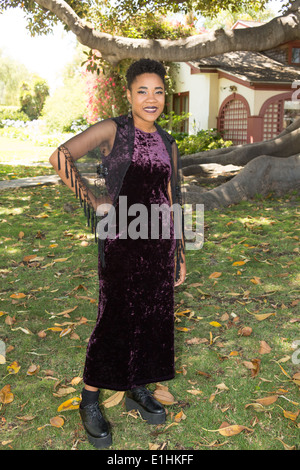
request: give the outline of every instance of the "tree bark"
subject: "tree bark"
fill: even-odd
[[[256,143],[242,145],[202,152],[196,154],[183,156],[182,158],[183,176],[195,175],[203,173],[203,164],[214,163],[222,165],[226,165],[230,164],[238,166],[244,166],[255,158],[261,155],[267,155],[275,157],[287,158],[300,152],[300,118],[299,118],[275,138],[269,140]]]
[[[186,203],[193,204],[204,204],[204,210],[210,210],[216,208],[226,207],[232,204],[236,204],[243,200],[249,200],[258,194],[265,195],[272,193],[276,195],[281,195],[291,190],[300,190],[300,153],[286,158],[280,158],[267,155],[262,155],[250,161],[234,178],[212,190],[202,193],[203,190],[197,191],[187,191],[186,196]]]
[[[144,58],[149,58],[161,61],[182,62],[210,57],[232,51],[259,51],[273,48],[289,41],[300,39],[300,0],[295,0],[292,6],[284,15],[275,18],[265,24],[256,27],[226,31],[222,29],[216,31],[171,41],[162,39],[157,40],[143,39],[135,39],[112,36],[94,29],[77,15],[71,7],[63,0],[36,0],[37,4],[55,14],[76,36],[79,42],[86,46],[99,51],[105,60],[115,65],[121,60],[127,58],[137,59]]]

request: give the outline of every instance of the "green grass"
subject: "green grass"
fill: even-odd
[[[205,212],[205,243],[200,251],[187,251],[187,277],[185,283],[175,289],[176,312],[189,311],[183,315],[176,315],[176,327],[186,327],[187,331],[176,330],[176,378],[166,384],[175,398],[176,404],[166,406],[168,413],[166,425],[151,426],[125,413],[124,402],[106,410],[106,417],[111,421],[113,432],[113,449],[149,449],[149,443],[165,445],[167,449],[282,450],[285,445],[299,447],[299,418],[292,420],[284,416],[284,410],[295,413],[300,409],[299,387],[290,379],[300,368],[292,359],[292,342],[299,339],[299,219],[299,196],[292,194],[279,198],[260,198],[221,210]],[[58,185],[10,191],[0,193],[0,265],[1,289],[0,339],[6,344],[6,363],[0,366],[0,389],[9,384],[14,397],[12,403],[0,405],[0,449],[23,450],[91,449],[83,430],[77,410],[58,412],[57,407],[67,399],[81,394],[82,382],[74,386],[75,391],[64,397],[55,396],[60,387],[69,385],[73,378],[82,376],[87,342],[96,318],[98,293],[97,248],[85,224],[81,208],[68,188]],[[228,438],[216,432],[223,422],[242,425],[249,429]],[[247,404],[277,393],[278,401],[259,410]],[[47,329],[60,324],[65,329],[72,322],[73,331],[79,336],[74,337],[69,333],[61,337],[60,332]],[[244,361],[261,360],[257,376],[253,378]],[[49,425],[50,419],[58,415],[66,419],[61,429]],[[17,360],[21,368],[16,374],[8,373],[7,367]],[[182,409],[187,418],[166,429]],[[260,354],[260,341],[264,341],[272,348],[269,354]],[[249,337],[240,336],[239,329],[248,325],[253,331]],[[39,372],[31,376],[26,373],[31,365],[40,366]],[[260,322],[254,315],[263,313],[275,314]],[[197,337],[206,342],[189,345],[186,340]],[[70,202],[75,208],[73,212],[63,210],[64,202]],[[37,255],[37,261],[28,262],[24,256]],[[57,314],[74,307],[78,307],[66,316]],[[17,300],[10,296],[21,292],[26,296]],[[107,398],[115,392],[104,390],[102,398]],[[197,396],[189,393],[193,388],[202,391]],[[222,273],[217,279],[208,277],[215,272]],[[46,330],[46,337],[40,338],[37,333]],[[232,266],[235,261],[247,261],[239,266]],[[219,327],[210,322],[219,322]],[[227,389],[219,388],[224,383]]]
[[[51,153],[56,149],[51,147],[35,145],[30,141],[22,141],[14,139],[8,137],[0,136],[0,163],[6,163],[13,162],[17,160],[20,163],[24,161],[24,166],[28,161],[35,162],[48,162]]]

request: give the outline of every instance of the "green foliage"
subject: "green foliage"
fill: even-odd
[[[181,13],[187,13],[192,11],[203,16],[216,16],[220,11],[227,10],[234,12],[246,12],[248,8],[252,8],[258,11],[264,8],[268,0],[187,0],[182,2],[175,0],[163,0],[159,2],[156,0],[115,0],[113,3],[106,0],[66,0],[66,2],[80,18],[85,18],[89,21],[93,21],[93,15],[103,12],[104,16],[116,17],[120,22],[130,20],[140,13],[145,14],[149,19],[155,12],[163,15],[168,12]],[[23,10],[28,20],[28,28],[32,35],[48,34],[56,23],[60,22],[54,14],[38,5],[38,3],[31,0],[0,0],[0,11],[18,7]],[[283,10],[293,2],[287,0],[283,2]],[[64,25],[67,31],[68,27]]]
[[[3,121],[7,122],[10,121],[19,121],[26,122],[30,119],[29,118],[23,111],[21,111],[15,107],[8,106],[8,107],[2,106],[4,107],[0,107],[0,129],[2,126],[3,128],[5,123]]]
[[[25,80],[29,80],[31,75],[28,71],[24,65],[16,61],[10,57],[5,56],[0,49],[0,104],[7,106],[19,106],[19,90],[21,83]]]
[[[81,119],[86,110],[86,104],[82,80],[77,76],[65,79],[64,85],[56,89],[53,95],[48,97],[43,110],[42,117],[46,122],[49,131],[56,131],[67,132],[71,130],[71,127],[74,121]]]
[[[49,94],[49,88],[47,84],[46,80],[39,78],[35,78],[32,83],[24,82],[22,83],[20,91],[20,100],[21,110],[28,115],[31,120],[36,119],[40,116],[46,99]]]
[[[193,154],[199,152],[225,147],[228,147],[232,145],[232,141],[224,141],[217,129],[211,129],[207,130],[202,130],[198,131],[196,135],[176,134],[175,136],[178,146],[181,155]]]

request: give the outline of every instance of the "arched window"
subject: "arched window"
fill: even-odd
[[[288,92],[269,98],[262,106],[259,116],[263,118],[263,140],[268,140],[273,138],[283,131],[287,126],[293,122],[293,120],[300,116],[300,100],[292,100],[292,92]]]
[[[244,144],[248,142],[248,118],[250,111],[248,103],[244,97],[235,93],[234,94],[226,98],[222,104],[219,112],[218,121],[218,130],[222,135],[224,140],[231,140],[235,146],[236,145]]]

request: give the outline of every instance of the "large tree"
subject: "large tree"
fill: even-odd
[[[158,3],[154,0],[116,0],[112,6],[106,0],[38,0],[34,1],[28,0],[0,0],[0,10],[20,6],[26,11],[29,21],[29,28],[33,34],[47,33],[57,21],[62,22],[66,28],[74,33],[80,43],[100,52],[103,58],[112,65],[116,65],[123,59],[138,59],[142,57],[153,58],[161,61],[180,62],[210,57],[232,51],[260,51],[273,48],[287,42],[300,39],[300,0],[288,1],[284,7],[280,15],[261,25],[253,28],[226,30],[222,29],[177,40],[121,37],[105,32],[97,21],[93,24],[94,11],[101,10],[101,14],[116,15],[122,20],[141,11],[152,13],[158,8],[161,13],[166,11],[183,12],[194,11],[210,16],[228,8],[234,11],[242,11],[250,5],[256,8],[262,8],[267,4],[267,0],[185,0],[164,0]],[[187,200],[205,203],[206,208],[230,204],[265,191],[279,192],[294,188],[300,189],[300,118],[281,135],[270,141],[200,154],[184,157],[184,175],[198,174],[206,163],[218,163],[222,165],[232,163],[245,167],[236,177],[215,189],[203,194],[195,189],[189,192]]]

